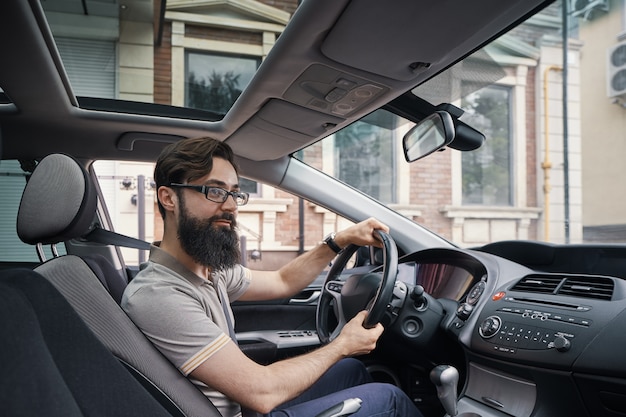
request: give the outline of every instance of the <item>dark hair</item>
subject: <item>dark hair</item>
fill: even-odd
[[[154,172],[154,179],[156,183],[157,191],[160,186],[167,186],[172,183],[185,183],[202,177],[210,173],[213,167],[213,158],[222,158],[232,164],[238,176],[238,168],[235,162],[234,154],[230,146],[218,140],[208,137],[200,137],[198,138],[184,139],[169,145],[163,149],[157,160]],[[162,217],[165,218],[165,209],[158,200],[158,207]]]

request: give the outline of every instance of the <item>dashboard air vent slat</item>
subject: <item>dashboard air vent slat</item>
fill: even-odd
[[[510,289],[515,291],[537,293],[552,294],[557,289],[563,278],[558,276],[532,275],[528,275],[523,278]]]
[[[524,277],[517,282],[510,290],[528,293],[534,293],[549,294],[596,299],[603,300],[611,300],[614,292],[614,282],[611,278],[598,276],[566,276],[552,275],[532,274]]]
[[[559,290],[558,294],[570,296],[607,300],[611,300],[612,298],[614,287],[614,282],[610,278],[598,277],[568,277]]]

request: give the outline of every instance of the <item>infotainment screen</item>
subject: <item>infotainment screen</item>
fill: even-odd
[[[416,279],[417,266],[415,262],[407,262],[405,263],[398,264],[398,271],[396,279],[410,285],[415,285]]]

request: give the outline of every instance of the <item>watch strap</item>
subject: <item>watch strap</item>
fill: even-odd
[[[338,246],[334,239],[334,238],[336,234],[334,233],[330,233],[332,234],[327,235],[323,242],[325,244],[332,250],[337,254],[340,254],[343,250],[342,248]]]

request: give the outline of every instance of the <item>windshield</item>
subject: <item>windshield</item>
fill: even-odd
[[[556,3],[452,67],[413,90],[413,94],[435,105],[450,103],[465,111],[460,119],[485,135],[485,143],[478,150],[463,152],[447,148],[411,164],[405,162],[401,152],[401,139],[412,124],[400,117],[380,110],[297,154],[298,158],[377,199],[386,205],[461,246],[476,246],[500,240],[538,240],[557,243],[622,242],[626,241],[626,188],[616,186],[624,176],[621,159],[626,152],[624,137],[626,82],[626,45],[621,37],[625,31],[623,2],[588,2]]]

